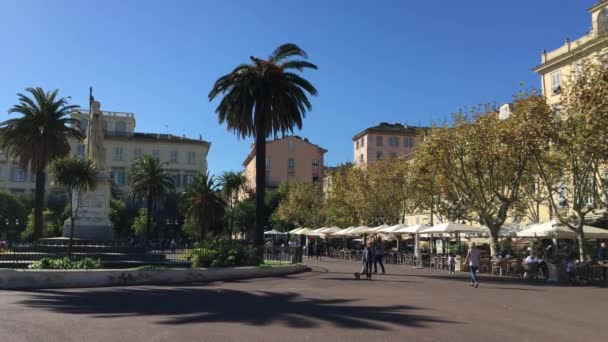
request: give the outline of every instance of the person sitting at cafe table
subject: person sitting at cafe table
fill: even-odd
[[[532,268],[533,270],[534,266],[538,265],[540,261],[536,256],[534,252],[532,251],[528,257],[526,257],[523,263],[524,271],[525,269],[524,276],[525,279],[528,275],[528,273]]]

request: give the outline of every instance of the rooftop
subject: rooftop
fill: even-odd
[[[393,123],[381,122],[376,126],[370,127],[364,130],[353,137],[353,141],[357,140],[357,139],[366,134],[373,133],[401,134],[414,135],[419,134],[420,131],[426,131],[430,129],[430,127],[414,126],[410,126],[399,123]]]
[[[190,144],[210,145],[210,142],[201,139],[194,139],[183,136],[182,137],[170,134],[150,133],[136,132],[132,133],[124,132],[106,132],[105,137],[108,139],[120,139],[129,140],[148,141],[152,142],[157,141]]]
[[[324,153],[328,152],[329,151],[323,148],[318,145],[311,143],[308,138],[303,138],[299,136],[295,135],[289,135],[291,136],[286,136],[281,138],[277,138],[266,142],[267,145],[271,143],[277,142],[288,138],[295,138],[304,142],[317,148]],[[255,144],[252,144],[250,152],[244,160],[242,165],[246,167],[246,166],[255,155]]]

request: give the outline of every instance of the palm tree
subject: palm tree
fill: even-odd
[[[255,137],[256,163],[256,221],[255,242],[258,249],[258,253],[262,254],[263,235],[265,218],[264,213],[266,138],[271,135],[283,134],[293,131],[294,126],[301,130],[303,116],[313,108],[306,94],[317,95],[317,91],[312,84],[291,70],[317,69],[316,65],[301,59],[307,59],[307,54],[297,45],[289,43],[278,47],[267,60],[251,57],[251,63],[238,65],[232,72],[221,77],[216,81],[208,96],[210,101],[222,94],[222,99],[216,110],[220,123],[226,122],[227,128],[243,138],[251,136]],[[294,60],[294,56],[302,58]]]
[[[230,171],[226,171],[219,177],[219,181],[222,188],[222,192],[227,200],[229,206],[230,212],[230,216],[228,224],[229,239],[232,235],[233,223],[233,219],[232,217],[235,205],[238,199],[239,193],[245,188],[247,180],[245,176],[241,173]]]
[[[68,192],[68,203],[70,210],[70,224],[71,222],[68,250],[68,256],[71,256],[75,219],[78,213],[79,206],[79,202],[82,192],[94,189],[97,185],[97,181],[98,171],[89,160],[83,160],[75,156],[69,156],[53,160],[50,167],[50,172],[53,178],[53,183]],[[76,203],[73,202],[74,193],[76,196]]]
[[[149,237],[153,207],[155,203],[166,197],[170,191],[174,190],[174,183],[172,178],[167,172],[165,168],[166,162],[161,162],[157,159],[149,155],[145,155],[136,161],[132,166],[129,177],[130,189],[130,197],[136,200],[146,201],[147,205],[147,212],[146,229],[144,235],[144,241],[147,242]]]
[[[218,186],[215,181],[215,178],[207,173],[197,176],[192,184],[188,187],[183,195],[183,199],[186,211],[186,215],[197,222],[200,230],[200,241],[203,241],[211,223],[218,219],[222,212],[225,204],[219,195]]]
[[[20,167],[25,170],[29,167],[36,175],[34,211],[34,239],[40,238],[42,231],[45,188],[45,169],[53,159],[68,155],[70,151],[69,138],[82,140],[84,137],[79,128],[79,124],[77,120],[69,117],[70,112],[79,107],[68,103],[69,97],[57,98],[58,90],[46,93],[41,87],[25,89],[31,94],[31,98],[21,93],[16,94],[20,103],[9,109],[9,113],[22,114],[20,118],[10,119],[0,123],[0,147],[8,156],[17,161]]]

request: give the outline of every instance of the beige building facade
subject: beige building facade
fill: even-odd
[[[541,57],[541,64],[532,69],[541,76],[541,88],[549,103],[559,108],[564,82],[571,77],[575,77],[582,72],[583,65],[585,59],[596,59],[602,62],[608,62],[608,1],[602,0],[588,10],[591,18],[591,29],[587,34],[573,41],[566,39],[565,44],[555,50],[549,51],[543,50]]]
[[[166,167],[174,180],[176,191],[181,192],[193,181],[194,177],[200,173],[205,173],[207,169],[207,157],[210,147],[210,143],[201,139],[191,139],[168,134],[146,133],[135,132],[136,121],[134,113],[103,111],[105,138],[104,136],[105,166],[114,184],[124,195],[128,195],[128,173],[133,163],[143,155],[150,155],[168,163]],[[13,193],[30,195],[35,191],[35,174],[29,170],[22,170],[0,151],[0,188]],[[84,142],[70,139],[71,154],[84,158],[86,149]],[[81,129],[85,134],[88,123],[88,112],[74,111],[71,116],[79,121]],[[47,185],[51,180],[47,178]]]
[[[414,149],[423,139],[422,133],[429,129],[424,127],[407,126],[400,123],[393,123],[381,122],[379,125],[367,128],[353,137],[353,163],[356,165],[367,165],[384,158],[399,157],[403,157],[412,154]]]
[[[288,182],[300,181],[313,183],[318,182],[322,182],[325,172],[324,167],[324,155],[328,150],[312,143],[307,139],[296,136],[289,136],[284,138],[266,142],[266,184],[267,188],[278,187],[281,183]],[[247,180],[247,185],[248,189],[255,191],[256,164],[255,145],[242,164],[244,168],[244,174]]]

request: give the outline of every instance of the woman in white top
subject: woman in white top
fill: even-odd
[[[477,271],[478,271],[480,263],[481,251],[476,248],[476,244],[473,242],[471,242],[470,247],[467,254],[465,262],[469,265],[471,276],[471,286],[478,287]]]

